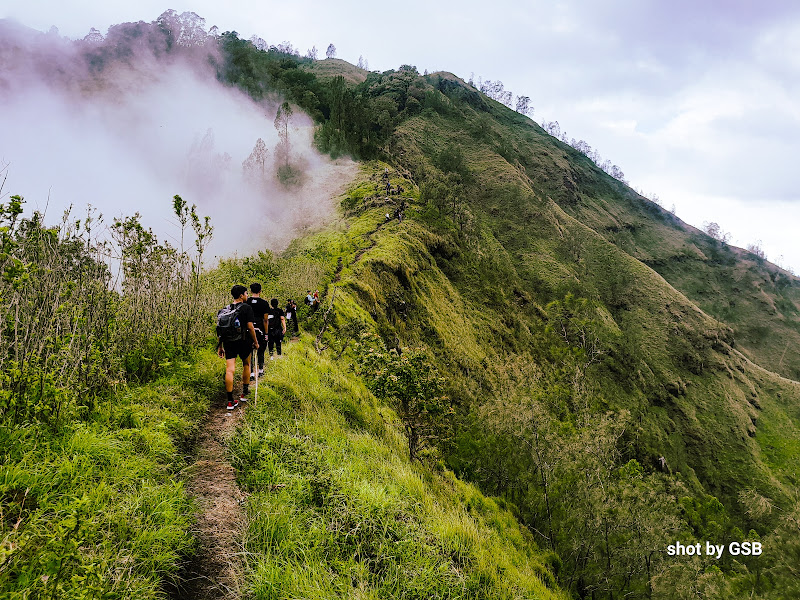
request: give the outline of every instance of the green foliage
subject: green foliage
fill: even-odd
[[[558,557],[560,584],[580,597],[670,597],[681,577],[722,598],[735,588],[764,593],[769,584],[738,577],[734,561],[719,561],[720,572],[704,571],[710,565],[677,564],[663,550],[676,540],[704,540],[703,535],[722,535],[718,543],[741,538],[742,516],[730,487],[734,481],[768,491],[766,464],[729,433],[733,431],[747,439],[750,423],[739,400],[745,377],[755,385],[755,372],[724,351],[732,341],[725,327],[693,309],[689,302],[631,258],[530,191],[516,169],[506,169],[497,162],[479,162],[489,150],[445,152],[458,137],[443,121],[424,115],[425,125],[403,125],[400,148],[421,184],[420,201],[430,207],[422,221],[413,218],[395,230],[385,227],[371,235],[374,244],[359,255],[352,275],[343,270],[344,302],[355,301],[362,308],[367,329],[373,327],[394,346],[426,344],[455,412],[448,420],[454,432],[440,440],[438,454],[458,473],[513,504],[522,522]],[[469,175],[461,190],[475,221],[462,231],[450,220],[446,198],[460,169]],[[368,386],[396,406],[391,385],[402,387],[402,377],[387,379],[393,368],[371,370]],[[704,503],[704,489],[719,494],[719,513],[694,518],[687,501]],[[382,366],[407,354],[374,359]],[[769,523],[760,519],[754,529],[764,532]],[[363,208],[354,224],[372,216]],[[730,383],[729,369],[743,374]],[[769,450],[777,458],[787,446]],[[657,458],[667,456],[662,473]],[[713,438],[715,457],[708,448]]]
[[[107,396],[116,384],[126,379],[144,381],[207,335],[196,323],[202,307],[200,278],[203,251],[213,231],[207,218],[203,220],[177,195],[172,204],[183,228],[189,221],[195,233],[197,253],[195,262],[183,251],[159,242],[151,231],[141,226],[139,214],[115,220],[110,229],[114,243],[97,238],[97,230],[103,223],[89,212],[85,219],[73,220],[68,211],[58,226],[45,227],[42,214],[36,212],[29,218],[22,217],[22,198],[16,195],[8,205],[1,205],[2,238],[0,296],[4,298],[0,334],[4,347],[0,354],[0,422],[18,424],[33,420],[45,423],[56,429],[76,416],[85,417],[97,401]],[[118,255],[119,279],[115,280],[109,267],[114,252]]]
[[[378,397],[389,401],[403,424],[407,440],[410,460],[421,460],[420,451],[442,443],[449,428],[447,418],[452,411],[447,398],[443,393],[444,381],[438,374],[423,349],[405,349],[401,355],[395,347],[387,351],[379,342],[379,337],[362,334],[362,342],[355,347],[359,357],[359,373],[365,378],[371,391]],[[369,336],[372,343],[367,343]]]
[[[188,459],[182,452],[194,435],[218,375],[218,362],[209,351],[189,362],[177,362],[160,379],[141,387],[120,388],[106,403],[95,407],[84,422],[65,425],[58,432],[37,423],[13,426],[0,424],[0,592],[5,597],[68,598],[162,598],[164,584],[177,579],[182,561],[195,550],[191,530],[193,508],[181,483],[173,479]]]
[[[450,474],[411,464],[404,456],[402,427],[387,409],[381,407],[345,362],[335,362],[314,352],[308,337],[300,342],[289,347],[285,360],[270,369],[260,384],[267,400],[247,409],[245,425],[232,441],[231,451],[241,484],[248,490],[248,528],[244,542],[249,584],[246,593],[255,598],[341,598],[356,596],[368,598],[559,598],[553,577],[540,553],[506,510]]]

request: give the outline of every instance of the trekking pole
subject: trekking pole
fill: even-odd
[[[258,397],[259,368],[257,355],[257,351],[254,347],[253,352],[253,356],[255,360],[254,364],[255,366],[255,393],[254,406],[257,405]]]

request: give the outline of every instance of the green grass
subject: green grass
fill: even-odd
[[[436,357],[439,370],[448,379],[448,393],[461,410],[459,441],[445,453],[450,465],[490,490],[502,489],[487,473],[496,472],[511,479],[504,488],[528,521],[541,528],[541,512],[526,504],[525,469],[513,456],[497,455],[492,449],[515,445],[512,439],[494,445],[492,428],[480,408],[497,396],[524,411],[530,394],[539,394],[556,406],[560,420],[573,419],[562,411],[574,405],[575,380],[558,380],[562,352],[546,334],[548,303],[570,294],[596,303],[592,327],[602,339],[605,356],[588,371],[583,387],[598,418],[603,410],[631,411],[631,424],[619,445],[622,456],[636,459],[652,475],[658,456],[665,456],[670,467],[672,492],[649,490],[675,504],[684,496],[716,495],[723,503],[727,535],[735,537],[752,527],[765,535],[771,522],[748,518],[738,496],[743,489],[752,489],[787,507],[795,480],[797,426],[789,417],[797,409],[798,392],[743,361],[731,348],[734,339],[730,328],[708,315],[635,256],[635,244],[647,237],[655,245],[660,232],[651,226],[619,226],[631,246],[624,249],[541,193],[517,169],[481,144],[465,145],[465,156],[476,182],[468,190],[473,219],[464,232],[415,195],[407,221],[382,224],[382,208],[369,206],[369,181],[383,166],[366,166],[349,200],[347,226],[340,235],[353,241],[338,245],[343,265],[338,285],[334,327],[329,338],[335,352],[342,346],[336,330],[357,319],[378,331],[387,344],[426,345]],[[435,178],[436,157],[448,143],[467,144],[470,124],[457,129],[446,117],[425,115],[405,122],[396,135],[406,164]],[[620,200],[607,195],[601,204],[623,222],[627,206],[639,206],[634,195]],[[700,250],[682,248],[679,234],[662,245],[682,253],[694,261]],[[721,281],[688,293],[725,291]],[[555,371],[555,381],[536,379]],[[612,183],[605,193],[621,191]],[[691,523],[683,522],[686,532],[694,531]],[[589,223],[600,230],[600,221]]]
[[[0,589],[5,598],[164,598],[165,583],[176,580],[182,561],[194,551],[195,542],[190,532],[194,509],[177,474],[191,459],[190,448],[200,420],[218,386],[219,360],[205,350],[188,361],[176,361],[170,371],[150,384],[118,390],[108,402],[97,406],[89,421],[75,423],[55,433],[36,425],[0,429],[0,510],[2,514],[2,545],[0,549]]]
[[[248,493],[248,528],[245,541],[251,595],[255,598],[550,598],[561,597],[547,563],[549,556],[538,549],[511,514],[445,470],[410,465],[400,427],[391,411],[380,405],[345,364],[314,353],[308,336],[299,343],[290,345],[283,360],[274,362],[260,383],[259,403],[248,407],[245,424],[231,442],[231,452],[241,485]]]

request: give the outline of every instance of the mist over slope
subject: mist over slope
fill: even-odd
[[[283,99],[276,94],[257,102],[235,88],[224,85],[216,78],[216,66],[222,61],[215,37],[195,31],[195,40],[181,42],[165,22],[125,24],[112,27],[103,41],[71,41],[2,21],[0,25],[0,125],[0,165],[8,168],[4,192],[23,195],[31,208],[46,209],[49,220],[58,219],[65,208],[75,204],[78,218],[88,203],[105,215],[107,222],[123,213],[142,212],[144,226],[152,227],[160,238],[179,235],[171,210],[171,196],[178,194],[197,207],[200,215],[210,215],[215,232],[211,255],[246,254],[265,247],[281,249],[298,233],[320,223],[331,215],[330,196],[355,171],[348,160],[330,161],[313,149],[313,121],[295,109],[289,127],[290,162],[298,175],[286,186],[277,180],[276,150],[280,138],[273,122]],[[242,166],[261,137],[267,150],[261,158],[258,177],[245,177]]]

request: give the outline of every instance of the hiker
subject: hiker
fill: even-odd
[[[297,314],[297,305],[292,299],[288,299],[287,304],[285,310],[286,321],[292,323],[295,331],[296,336],[299,337],[299,322]]]
[[[254,314],[254,327],[258,343],[257,360],[258,376],[262,378],[264,371],[264,360],[266,348],[267,317],[266,316],[270,308],[269,302],[260,297],[262,286],[258,282],[250,284],[251,297],[248,302]],[[250,376],[250,380],[255,380],[255,368],[252,368]]]
[[[313,303],[314,299],[311,290],[307,290],[307,295],[305,299],[305,304],[311,307]]]
[[[319,305],[320,305],[319,294],[318,290],[315,290],[313,295],[312,308],[314,311],[318,309]]]
[[[246,402],[249,393],[250,363],[252,348],[258,349],[259,345],[253,322],[254,318],[252,309],[247,303],[247,288],[241,285],[234,285],[231,290],[234,302],[217,312],[217,333],[218,337],[217,352],[219,356],[226,358],[225,387],[227,398],[227,410],[232,410],[239,406],[239,402]],[[235,361],[237,357],[241,358],[243,364],[242,379],[242,393],[239,400],[234,400],[233,391],[233,384],[235,369]]]
[[[273,360],[273,349],[276,349],[278,357],[282,356],[281,342],[286,332],[286,324],[285,313],[279,306],[279,302],[277,298],[273,298],[270,302],[272,308],[268,313],[268,319],[267,340],[270,357],[270,360]]]

